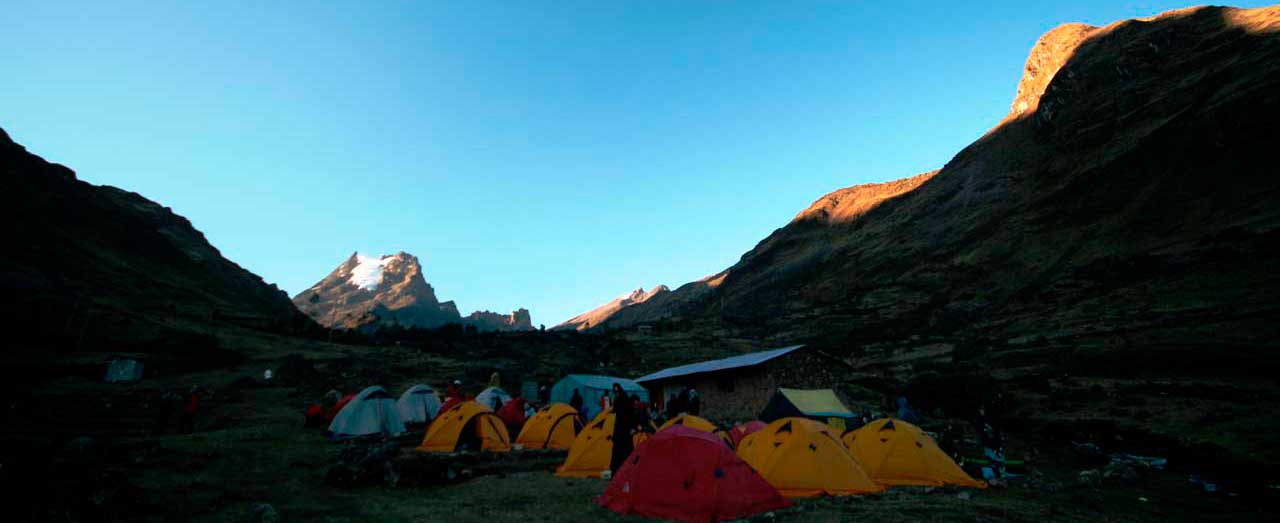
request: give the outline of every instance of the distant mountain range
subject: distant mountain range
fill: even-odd
[[[533,330],[529,311],[522,308],[506,315],[480,310],[462,318],[454,301],[439,301],[432,286],[426,281],[418,257],[401,252],[393,255],[374,257],[354,253],[321,281],[294,297],[293,301],[297,308],[324,326],[351,329],[395,325],[431,328],[453,323],[473,326],[486,331]]]
[[[567,328],[620,328],[667,319],[733,336],[782,341],[808,340],[831,350],[872,350],[879,344],[898,346],[927,335],[946,340],[927,352],[942,361],[974,344],[991,356],[1065,345],[1078,354],[1164,353],[1148,365],[1174,365],[1217,355],[1271,361],[1280,330],[1280,271],[1275,271],[1280,245],[1280,177],[1275,176],[1276,122],[1280,121],[1280,6],[1249,10],[1201,6],[1099,27],[1068,23],[1043,35],[1030,52],[1008,116],[939,170],[891,182],[850,187],[824,195],[718,275],[643,299],[620,298],[561,325]]]
[[[624,308],[646,302],[659,296],[669,293],[670,289],[664,285],[659,285],[646,292],[642,287],[591,310],[581,314],[554,327],[553,330],[586,330],[596,327],[600,327],[606,320],[615,316]]]

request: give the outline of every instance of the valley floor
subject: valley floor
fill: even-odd
[[[591,502],[605,488],[605,481],[557,478],[547,469],[480,476],[445,486],[378,486],[348,489],[333,487],[325,479],[343,446],[325,441],[322,429],[303,429],[301,411],[335,380],[380,383],[397,392],[414,382],[440,383],[459,373],[463,363],[436,355],[385,348],[362,348],[354,355],[350,347],[283,340],[238,367],[183,375],[155,376],[134,384],[110,385],[89,377],[63,377],[11,399],[0,440],[1,478],[4,488],[26,502],[11,512],[21,521],[255,521],[255,506],[270,504],[283,522],[352,522],[641,521],[616,515]],[[1273,488],[1258,496],[1211,495],[1189,481],[1186,472],[1150,472],[1130,481],[1108,480],[1085,485],[1077,479],[1084,467],[1065,450],[1045,441],[1027,442],[1036,434],[1013,434],[1015,450],[1028,456],[1029,479],[987,490],[898,488],[879,495],[799,501],[795,507],[755,519],[792,522],[865,521],[1065,522],[1080,521],[1276,521]],[[156,434],[143,404],[165,389],[180,390],[195,384],[211,384],[216,393],[192,434]],[[288,354],[300,353],[315,362],[345,362],[313,378],[315,384],[289,384],[285,375],[270,386],[232,387]]]

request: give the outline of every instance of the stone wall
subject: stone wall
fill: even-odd
[[[701,397],[701,416],[717,423],[727,424],[754,419],[778,387],[806,389],[837,388],[837,393],[848,406],[848,399],[839,393],[837,385],[844,381],[841,372],[844,367],[840,362],[804,350],[800,350],[772,360],[761,365],[677,378],[656,383],[646,383],[652,397],[661,404],[666,397],[682,388],[691,386],[696,389]]]

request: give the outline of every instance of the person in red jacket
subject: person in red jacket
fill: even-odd
[[[438,412],[437,416],[446,412],[466,399],[461,388],[461,381],[455,379],[447,388],[445,394],[445,400]]]
[[[204,388],[198,385],[192,388],[190,394],[183,407],[181,422],[181,434],[190,434],[194,431],[196,420],[204,394]]]
[[[505,424],[510,434],[518,434],[523,425],[526,421],[525,412],[525,406],[527,402],[522,396],[517,395],[516,397],[506,403],[498,410],[497,415]]]

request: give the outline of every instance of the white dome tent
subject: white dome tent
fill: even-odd
[[[426,424],[435,418],[441,406],[441,402],[431,387],[423,384],[418,384],[411,387],[403,393],[397,401],[397,405],[402,421],[406,424]]]
[[[397,436],[406,432],[405,428],[395,401],[385,389],[379,386],[372,386],[363,390],[339,412],[330,425],[327,433],[330,440],[341,440],[383,434],[391,436]]]
[[[474,401],[488,408],[492,409],[496,412],[497,409],[494,405],[494,398],[500,399],[500,405],[504,405],[512,399],[510,395],[502,389],[497,387],[488,387],[475,396]]]

